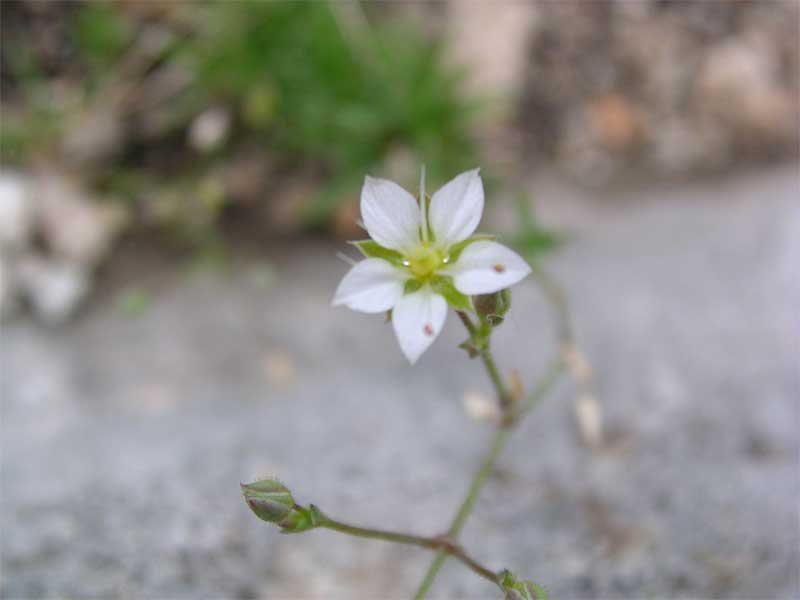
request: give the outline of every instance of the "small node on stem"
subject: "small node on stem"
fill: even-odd
[[[499,573],[498,577],[501,588],[506,592],[505,600],[548,600],[547,592],[541,586],[530,580],[518,581],[509,570],[504,570]]]

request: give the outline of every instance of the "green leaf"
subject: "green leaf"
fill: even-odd
[[[365,257],[370,258],[377,258],[385,260],[397,266],[402,266],[403,256],[399,252],[384,247],[372,240],[362,240],[349,242],[358,248]]]
[[[451,263],[456,262],[465,248],[472,243],[479,241],[492,241],[496,240],[496,236],[489,234],[476,234],[450,247],[448,254],[449,262]]]
[[[436,277],[431,280],[431,287],[434,292],[442,295],[450,306],[456,310],[465,311],[473,311],[474,309],[471,297],[461,293],[454,286],[452,278],[446,277]]]

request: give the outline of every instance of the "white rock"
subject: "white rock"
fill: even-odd
[[[87,270],[75,264],[56,260],[50,260],[37,256],[27,256],[20,260],[18,270],[20,287],[26,294],[35,312],[45,321],[52,324],[64,322],[73,315],[89,291],[90,283]]]
[[[74,183],[62,175],[53,173],[42,173],[37,179],[37,184],[34,190],[38,223],[48,249],[53,255],[66,261],[89,267],[93,266],[105,257],[117,232],[124,220],[122,212],[114,207],[101,206]]]
[[[221,145],[228,136],[231,125],[231,117],[230,113],[227,109],[220,107],[214,107],[205,111],[195,118],[189,130],[189,141],[191,146],[196,150],[200,152],[208,152],[212,151]]]
[[[3,171],[0,174],[0,249],[19,248],[24,247],[29,239],[32,227],[32,215],[30,193],[30,182],[28,177],[13,172]]]

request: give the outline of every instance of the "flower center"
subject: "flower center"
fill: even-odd
[[[411,252],[407,257],[410,270],[417,278],[426,278],[432,274],[444,263],[441,254],[435,249],[425,245],[420,245]]]

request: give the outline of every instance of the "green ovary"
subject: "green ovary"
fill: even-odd
[[[428,277],[443,265],[443,257],[438,251],[428,246],[423,246],[418,247],[407,256],[408,265],[412,273],[418,278],[423,279]]]

